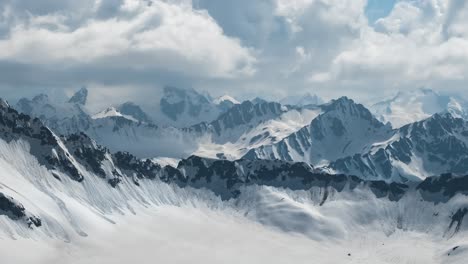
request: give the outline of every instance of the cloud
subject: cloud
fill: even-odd
[[[79,27],[73,28],[67,24],[67,17],[60,12],[36,16],[31,15],[28,20],[14,25],[11,29],[7,38],[0,40],[0,59],[26,64],[41,65],[63,65],[67,67],[79,65],[94,65],[91,67],[117,68],[121,65],[135,69],[154,70],[162,69],[189,75],[200,75],[212,78],[250,75],[254,73],[255,58],[252,50],[243,46],[238,39],[225,36],[221,27],[204,11],[196,11],[188,4],[175,4],[161,1],[147,2],[134,0],[116,1],[101,1],[95,1],[96,16],[86,18]],[[108,16],[119,12],[119,16]]]
[[[208,0],[109,0],[58,1],[45,0],[38,3],[25,0],[7,0],[0,3],[0,67],[11,74],[0,76],[0,87],[78,87],[86,84],[99,94],[99,88],[110,96],[113,90],[133,89],[136,94],[145,94],[167,84],[183,87],[192,87],[219,95],[227,93],[243,98],[261,96],[273,99],[293,93],[312,92],[327,98],[348,95],[362,100],[393,93],[397,90],[426,86],[441,90],[464,91],[468,76],[468,5],[462,1],[444,0],[401,0],[386,6],[384,16],[368,24],[368,0],[244,0],[230,1]],[[378,10],[378,1],[372,1],[374,10]],[[129,93],[116,92],[116,97]],[[142,101],[148,96],[140,96]]]
[[[460,33],[450,29],[459,22],[457,17],[447,18],[453,13],[447,12],[448,2],[440,1],[433,1],[431,6],[428,2],[410,1],[412,2],[399,2],[388,17],[376,21],[376,30],[370,27],[363,29],[360,38],[354,40],[348,48],[340,53],[332,62],[331,71],[336,79],[383,80],[397,80],[402,83],[430,83],[447,80],[465,80],[468,73],[468,38],[462,37]]]

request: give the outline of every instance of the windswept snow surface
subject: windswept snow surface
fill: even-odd
[[[32,229],[0,213],[0,254],[2,263],[29,264],[68,263],[72,264],[109,263],[405,263],[465,263],[468,254],[467,223],[462,223],[459,234],[449,228],[450,220],[455,211],[468,205],[468,197],[461,195],[456,196],[446,203],[424,202],[418,192],[408,193],[399,202],[393,202],[385,198],[378,198],[364,187],[338,192],[331,188],[313,188],[304,192],[255,185],[243,188],[240,197],[225,202],[207,190],[183,189],[154,180],[142,179],[138,188],[129,178],[123,178],[117,189],[113,188],[104,180],[80,167],[85,180],[79,183],[56,171],[59,181],[29,153],[27,143],[20,141],[5,142],[0,140],[0,192],[12,197],[19,202],[31,213],[42,219],[42,227]]]

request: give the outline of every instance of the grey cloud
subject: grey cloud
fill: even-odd
[[[79,61],[78,51],[67,53],[66,45],[50,55],[65,54],[54,62],[33,61],[28,56],[30,49],[20,60],[16,57],[0,59],[0,91],[13,97],[26,94],[26,90],[60,90],[73,89],[86,85],[94,92],[105,91],[110,96],[109,89],[115,89],[115,97],[122,96],[125,89],[132,89],[136,100],[148,100],[146,94],[152,92],[157,93],[162,86],[169,85],[207,90],[216,96],[226,93],[232,94],[242,99],[260,96],[270,99],[307,91],[329,98],[345,95],[367,99],[401,89],[417,88],[423,86],[450,91],[463,91],[466,78],[461,79],[449,78],[468,68],[464,55],[454,52],[454,47],[463,47],[463,43],[445,43],[444,49],[437,49],[437,56],[432,56],[434,50],[422,39],[401,38],[389,31],[375,32],[375,28],[370,27],[364,14],[365,1],[331,0],[301,1],[308,4],[291,16],[277,13],[277,0],[193,0],[194,12],[188,8],[183,12],[207,15],[204,21],[215,31],[220,28],[222,33],[208,34],[195,45],[181,46],[176,51],[167,49],[168,45],[154,53],[124,50],[116,55],[96,56],[89,60]],[[64,16],[64,23],[70,33],[83,28],[91,21],[107,21],[113,17],[122,22],[130,19],[134,14],[120,10],[123,0],[103,0],[94,10],[95,0],[74,1],[70,0],[56,1],[5,0],[0,3],[0,11],[9,6],[11,13],[8,18],[0,19],[0,41],[9,37],[11,28],[36,16],[52,14]],[[460,9],[466,9],[467,5],[447,0],[449,4],[443,22],[444,34],[447,40],[453,24],[459,20]],[[410,25],[432,32],[433,15],[442,11],[427,2],[419,7],[424,16]],[[144,32],[159,27],[166,18],[154,14],[138,27],[138,32]],[[227,72],[252,66],[256,71],[251,74],[213,74],[224,67]],[[186,44],[200,35],[200,26],[196,32],[189,32],[184,38],[170,39],[175,44]],[[82,54],[86,56],[103,47],[102,42],[97,41],[93,48]],[[149,35],[143,43],[163,41],[156,36]],[[220,46],[219,39],[231,46],[228,50]],[[174,29],[170,34],[183,33],[183,28]],[[411,33],[414,28],[408,27],[405,37]],[[183,23],[185,18],[181,15],[176,22]],[[347,8],[346,4],[352,4],[354,8]],[[122,35],[134,33],[126,30]],[[425,76],[415,78],[414,73]],[[59,29],[48,28],[53,33]],[[418,49],[414,48],[414,43],[419,43]],[[164,1],[172,4],[178,1]],[[444,74],[445,78],[437,77]]]

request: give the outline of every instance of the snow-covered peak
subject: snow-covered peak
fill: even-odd
[[[407,124],[423,120],[437,113],[448,112],[460,117],[466,117],[466,108],[467,104],[464,100],[450,96],[442,95],[435,91],[425,88],[422,88],[414,90],[406,91],[401,91],[394,97],[388,100],[383,101],[373,105],[371,109],[378,119],[384,122],[390,122],[394,128],[398,128]]]
[[[374,126],[379,127],[384,125],[375,118],[369,110],[361,104],[356,103],[355,101],[345,96],[342,97],[334,100],[322,106],[323,112],[324,110],[324,115],[332,116],[341,120],[345,122],[353,118],[358,118],[366,120],[370,122]]]
[[[16,105],[16,109],[21,112],[30,116],[39,118],[50,128],[59,134],[68,134],[75,133],[79,131],[83,131],[90,127],[90,119],[91,119],[82,103],[86,103],[87,90],[84,88],[79,91],[68,101],[59,101],[53,100],[44,94],[39,94],[31,99],[25,98],[20,99]]]
[[[463,175],[468,169],[467,162],[468,154],[468,123],[463,119],[457,118],[447,113],[436,114],[424,120],[406,125],[392,132],[387,138],[375,142],[369,151],[354,155],[332,162],[330,167],[334,173],[340,173],[358,175],[364,178],[381,179],[388,181],[397,181],[418,180],[435,175],[449,172]]]
[[[77,104],[82,105],[86,105],[88,95],[88,91],[86,87],[83,87],[78,91],[70,98],[69,103]]]
[[[302,106],[311,105],[319,105],[324,103],[324,102],[321,98],[316,95],[312,95],[309,93],[305,93],[307,94],[291,96],[286,97],[281,100],[280,101],[281,104],[286,105]]]
[[[241,103],[234,98],[228,95],[224,95],[222,96],[221,96],[217,98],[213,101],[214,103],[219,105],[220,104],[224,102],[228,102],[234,104],[239,104]]]
[[[354,154],[370,148],[373,142],[381,140],[387,137],[391,131],[391,127],[386,126],[373,117],[369,110],[363,106],[346,97],[342,97],[320,107],[323,112],[311,121],[310,125],[306,126],[275,144],[254,149],[250,151],[244,157],[250,159],[279,159],[289,161],[301,161],[317,165],[322,165],[339,158]]]
[[[111,117],[122,117],[135,122],[138,122],[138,120],[137,120],[131,116],[125,115],[120,112],[114,107],[110,107],[92,116],[93,119],[99,119]]]

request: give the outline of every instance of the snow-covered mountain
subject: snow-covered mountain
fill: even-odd
[[[412,181],[448,172],[462,174],[468,171],[466,164],[468,160],[468,123],[464,119],[454,117],[449,113],[435,115],[425,120],[407,125],[399,129],[394,129],[380,122],[363,106],[355,103],[351,99],[341,98],[323,106],[323,113],[313,120],[311,124],[294,133],[275,144],[264,145],[258,148],[250,150],[244,157],[250,159],[279,159],[289,161],[303,161],[314,165],[331,173],[342,173],[350,175],[356,175],[364,179],[369,179],[401,182]]]
[[[300,106],[315,105],[315,106],[320,105],[325,103],[323,99],[314,94],[314,95],[309,94],[311,93],[307,93],[302,95],[298,95],[288,96],[280,100],[280,103],[284,105]]]
[[[93,115],[92,116],[93,119],[99,119],[115,117],[122,117],[129,120],[137,123],[139,122],[148,123],[152,123],[151,118],[144,112],[140,106],[132,102],[128,102],[115,106],[108,107],[108,108]]]
[[[247,250],[257,249],[253,245],[262,242],[262,250],[284,248],[284,244],[295,245],[297,254],[282,250],[268,261],[276,263],[307,257],[306,263],[312,260],[330,259],[331,263],[340,263],[364,257],[378,263],[390,259],[402,257],[418,263],[463,263],[468,254],[466,237],[468,226],[465,217],[468,212],[467,176],[444,175],[406,184],[363,180],[353,176],[326,174],[306,163],[294,163],[277,160],[239,160],[233,161],[202,158],[194,156],[181,160],[176,167],[160,165],[149,159],[141,160],[127,152],[114,153],[100,146],[83,133],[58,137],[39,120],[17,112],[4,101],[0,101],[0,238],[0,252],[5,263],[104,263],[108,261],[119,263],[137,259],[149,250],[167,263],[178,263],[203,259],[191,249],[196,244],[203,256],[217,248],[220,257],[251,262],[263,261],[267,257],[253,250],[247,258],[221,250],[229,245],[245,244]],[[176,246],[153,246],[167,244],[167,239],[180,239]],[[435,125],[429,134],[442,133]],[[16,248],[27,249],[27,254],[18,254]],[[200,236],[200,229],[209,237]],[[130,247],[133,250],[115,250]],[[121,116],[106,119],[123,119]],[[119,244],[127,240],[129,245]],[[274,240],[280,244],[269,244]]]
[[[374,143],[370,150],[361,154],[357,154],[332,162],[329,167],[335,172],[360,175],[365,178],[390,180],[395,181],[405,181],[414,177],[424,178],[434,175],[450,172],[462,175],[468,171],[468,122],[463,119],[454,117],[449,113],[437,114],[425,120],[407,125],[394,131],[392,135],[383,141]]]
[[[228,95],[224,95],[217,98],[212,102],[217,105],[218,105],[218,109],[219,107],[222,113],[223,111],[223,113],[227,111],[234,106],[239,104],[241,103],[234,98]]]
[[[181,158],[194,154],[206,157],[236,159],[242,157],[249,149],[266,144],[275,143],[311,121],[318,113],[320,109],[311,109],[289,108],[276,103],[264,103],[254,104],[249,101],[245,101],[241,104],[235,104],[223,114],[210,123],[203,122],[187,128],[178,128],[138,122],[132,117],[124,115],[114,108],[94,116],[93,126],[85,132],[114,151],[130,151],[141,157],[155,157],[159,156]]]
[[[200,135],[199,146],[195,154],[207,157],[213,157],[233,159],[239,158],[246,154],[250,149],[260,147],[260,146],[273,144],[293,133],[315,118],[322,111],[318,108],[307,108],[287,107],[278,103],[265,101],[254,103],[250,101],[244,101],[243,103],[234,106],[214,121],[210,123],[202,123],[189,128],[189,131],[194,132]]]
[[[42,94],[38,95],[31,99],[24,98],[19,100],[15,108],[22,113],[35,117],[37,117],[44,121],[47,126],[61,134],[66,134],[75,133],[79,131],[85,131],[91,127],[92,120],[84,107],[87,101],[88,91],[85,87],[78,91],[66,102],[58,102],[49,98],[48,95]]]
[[[380,122],[363,106],[346,97],[342,97],[327,104],[321,107],[323,112],[309,124],[275,144],[263,146],[259,148],[251,150],[246,154],[245,158],[254,159],[278,159],[290,161],[301,161],[310,163],[319,166],[354,153],[360,153],[366,149],[370,148],[373,142],[387,138],[391,131],[391,127],[385,125]]]
[[[464,118],[468,117],[468,103],[462,99],[451,96],[442,95],[430,89],[422,88],[415,90],[400,92],[393,98],[375,104],[370,107],[371,111],[375,114],[378,119],[385,123],[390,122],[394,128],[399,128],[405,125],[425,119],[437,113],[441,113],[448,112],[455,116]]]
[[[112,152],[129,151],[140,157],[166,157],[180,159],[194,154],[203,157],[233,160],[243,157],[249,159],[279,159],[287,161],[306,162],[332,173],[354,174],[362,178],[404,182],[448,172],[464,173],[463,163],[466,153],[463,125],[457,128],[458,121],[447,121],[454,115],[440,114],[425,120],[423,124],[413,123],[422,132],[410,136],[401,129],[393,129],[379,121],[363,106],[348,98],[343,97],[320,106],[285,106],[275,102],[259,101],[255,103],[247,101],[240,104],[224,96],[224,100],[233,104],[211,122],[204,122],[185,128],[157,125],[150,121],[150,117],[135,103],[126,103],[109,108],[90,117],[83,108],[87,92],[81,90],[67,102],[61,103],[51,102],[46,95],[37,96],[31,100],[23,99],[18,103],[19,107],[28,111],[42,113],[38,116],[58,134],[69,135],[84,132],[97,142],[109,148]],[[457,157],[449,157],[451,162],[440,163],[448,157],[436,159],[437,155],[442,155],[441,150],[421,147],[416,148],[415,145],[448,144],[457,146],[461,151],[448,150],[449,153],[456,153]],[[436,138],[427,138],[426,133],[432,133],[433,127],[444,127],[442,135]],[[445,119],[441,125],[427,124],[433,120]],[[411,147],[403,147],[409,137]],[[451,143],[445,139],[452,137],[457,140]]]
[[[84,87],[65,102],[59,102],[51,99],[46,95],[41,94],[30,100],[25,98],[19,100],[15,109],[40,119],[57,134],[67,136],[83,132],[89,135],[100,144],[104,145],[113,151],[131,151],[141,157],[167,156],[180,158],[190,155],[196,148],[192,138],[180,129],[172,127],[160,126],[155,125],[139,105],[129,102],[109,107],[104,110],[93,115],[89,115],[85,107],[88,92]]]
[[[132,116],[123,114],[117,109],[114,107],[110,107],[106,109],[98,113],[97,113],[92,116],[93,119],[100,119],[114,117],[122,117],[131,121],[138,122],[140,122]]]
[[[214,103],[219,105],[220,104],[225,103],[223,102],[229,103],[233,105],[240,104],[240,102],[234,98],[228,95],[224,95],[217,98],[213,101]]]
[[[59,134],[68,135],[83,132],[89,135],[99,143],[106,146],[113,151],[130,151],[140,157],[161,157],[182,158],[194,154],[209,157],[219,157],[233,159],[241,158],[249,149],[277,142],[305,125],[318,115],[321,109],[312,107],[304,108],[290,106],[286,107],[277,103],[262,101],[255,103],[248,101],[241,103],[228,96],[223,96],[213,101],[213,106],[222,114],[210,122],[202,122],[186,128],[179,128],[155,123],[139,105],[129,102],[110,107],[89,117],[85,110],[83,104],[86,100],[81,100],[79,105],[72,100],[64,103],[50,101],[46,95],[37,96],[48,99],[40,104],[36,98],[32,100],[24,99],[20,100],[19,109],[26,109],[25,105],[35,108],[40,108],[46,104],[58,110],[62,105],[82,110],[78,113],[71,111],[61,111],[62,118],[58,119],[54,114],[42,115],[35,115],[36,111],[27,112],[42,119],[47,124],[51,124],[51,128]],[[180,90],[173,88],[167,88],[166,93],[180,92],[184,98],[183,104],[199,109],[193,105],[192,101],[208,102],[209,97],[204,96],[191,90]],[[69,126],[68,121],[87,119],[86,126]],[[81,90],[72,98],[78,98],[86,93]]]

